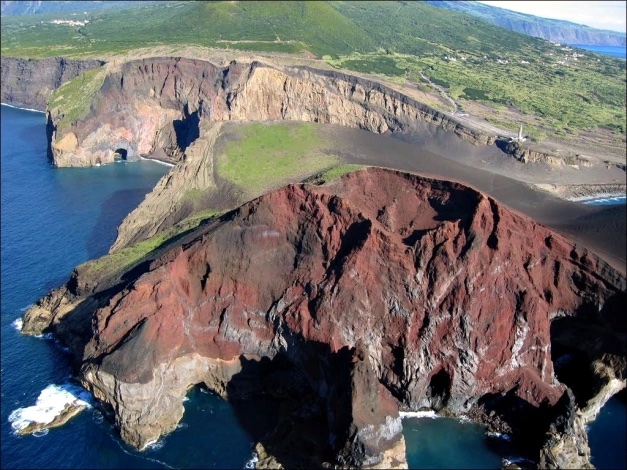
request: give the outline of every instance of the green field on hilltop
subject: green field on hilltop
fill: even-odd
[[[239,139],[227,141],[225,154],[218,161],[218,171],[220,176],[244,190],[256,193],[284,184],[289,180],[295,180],[338,164],[339,158],[325,154],[322,147],[323,142],[314,123],[273,124],[254,123],[244,126]]]
[[[159,2],[122,11],[105,11],[7,17],[2,20],[2,55],[32,57],[56,56],[75,57],[97,57],[158,45],[195,45],[225,49],[286,53],[310,53],[340,69],[375,74],[396,82],[408,82],[425,90],[429,89],[420,74],[443,87],[462,108],[465,100],[482,102],[495,109],[491,122],[507,122],[506,118],[499,115],[499,109],[505,107],[516,110],[523,116],[533,116],[531,124],[538,126],[538,136],[544,133],[572,134],[603,127],[625,136],[626,76],[625,60],[595,54],[562,46],[502,29],[472,16],[441,9],[416,1],[352,2],[280,2],[230,2]],[[52,20],[81,21],[81,25],[55,24]],[[81,108],[71,112],[80,114]]]
[[[122,52],[139,48],[159,45],[186,44],[244,50],[290,52],[308,51],[321,55],[330,50],[336,53],[350,53],[358,44],[366,50],[372,47],[372,40],[359,28],[325,2],[248,2],[162,2],[114,12],[89,12],[73,16],[69,13],[23,16],[2,18],[2,55],[40,57],[62,55],[79,57]],[[89,22],[80,26],[51,23],[57,19]],[[237,41],[251,41],[243,44]]]

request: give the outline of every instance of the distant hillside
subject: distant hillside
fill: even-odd
[[[0,14],[3,16],[24,15],[54,13],[77,12],[112,9],[122,9],[149,3],[154,3],[150,1],[41,1],[29,1],[21,0],[19,1],[5,0],[0,1]]]
[[[483,20],[512,31],[564,44],[597,45],[626,46],[626,34],[612,31],[601,30],[566,21],[544,18],[487,5],[474,1],[444,1],[427,1],[427,3],[437,7],[460,12],[475,16]]]
[[[567,47],[504,29],[467,14],[435,7],[421,1],[243,1],[213,2],[186,1],[145,3],[122,11],[117,10],[13,16],[3,17],[1,27],[1,52],[4,57],[53,57],[106,59],[112,55],[159,46],[177,47],[184,46],[279,53],[298,53],[315,63],[316,58],[340,69],[379,74],[399,83],[408,82],[422,90],[448,93],[452,111],[463,111],[465,104],[474,101],[490,107],[490,111],[476,110],[490,123],[516,131],[522,118],[530,136],[540,141],[547,133],[557,132],[565,136],[584,130],[589,132],[601,127],[625,133],[625,61]]]

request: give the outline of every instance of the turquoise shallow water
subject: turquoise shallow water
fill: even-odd
[[[494,439],[489,439],[485,434],[483,427],[472,423],[442,418],[410,418],[404,420],[403,425],[406,442],[408,464],[410,468],[443,469],[461,468],[466,469],[501,469],[503,455]]]
[[[41,391],[51,384],[64,384],[70,380],[71,370],[68,357],[53,341],[19,335],[13,324],[25,308],[51,289],[65,282],[75,265],[105,253],[114,239],[117,225],[141,200],[168,168],[151,162],[118,164],[89,169],[54,169],[47,163],[44,115],[1,106],[1,117],[1,323],[1,466],[7,468],[243,468],[250,458],[253,438],[240,423],[241,416],[225,401],[198,388],[191,391],[185,405],[186,413],[178,429],[147,451],[139,453],[124,444],[111,424],[96,407],[86,410],[61,428],[54,429],[40,437],[14,435],[8,419],[13,410],[34,404]],[[412,468],[499,468],[500,459],[481,427],[443,419],[412,420],[404,420],[409,463]],[[613,400],[591,427],[593,456],[619,466],[625,452],[624,426],[625,405]],[[256,416],[268,407],[262,403],[251,403],[242,413]]]

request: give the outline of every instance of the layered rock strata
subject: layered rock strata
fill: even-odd
[[[232,63],[224,68],[205,61],[182,58],[151,58],[131,61],[111,68],[100,90],[92,100],[90,112],[61,133],[56,132],[58,120],[62,118],[62,109],[49,114],[50,137],[54,163],[58,166],[87,166],[113,162],[115,150],[124,149],[130,157],[151,156],[175,162],[180,160],[186,149],[199,135],[200,124],[204,121],[242,120],[251,121],[269,121],[286,120],[328,123],[360,128],[379,133],[400,131],[409,128],[418,121],[430,122],[474,143],[489,144],[494,143],[494,137],[474,132],[436,111],[383,85],[342,73],[301,67],[284,67],[253,63]]]
[[[426,407],[458,415],[477,405],[490,406],[518,429],[534,433],[537,461],[558,449],[585,449],[586,439],[568,417],[572,406],[556,405],[567,389],[555,377],[551,347],[551,324],[562,318],[594,325],[569,339],[575,328],[563,323],[558,329],[562,349],[602,336],[614,339],[595,342],[612,383],[612,392],[625,386],[625,324],[619,322],[627,279],[592,254],[529,219],[504,208],[491,198],[462,185],[379,169],[355,172],[325,186],[293,185],[262,196],[197,231],[192,238],[124,276],[115,285],[93,284],[77,275],[63,288],[50,294],[24,315],[24,333],[51,331],[72,347],[82,383],[100,400],[112,406],[123,439],[140,448],[175,428],[183,413],[182,400],[190,387],[201,383],[230,400],[268,392],[304,405],[278,426],[275,433],[300,436],[299,418],[317,424],[318,436],[311,437],[309,464],[335,463],[348,466],[406,465],[396,457],[403,446],[398,407],[415,410]],[[283,463],[290,461],[273,433],[261,441],[263,449]],[[576,446],[559,446],[558,439],[574,439]],[[541,440],[553,428],[553,440]]]
[[[53,91],[65,82],[74,78],[86,71],[103,65],[104,61],[94,60],[80,60],[60,58],[27,59],[8,57],[0,57],[1,71],[0,101],[14,106],[34,109],[44,111]]]

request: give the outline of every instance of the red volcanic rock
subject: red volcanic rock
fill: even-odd
[[[167,254],[94,314],[94,333],[83,354],[83,382],[100,398],[114,405],[123,437],[138,446],[174,427],[182,414],[180,400],[190,386],[203,382],[224,395],[230,395],[229,383],[242,372],[241,362],[280,357],[297,366],[315,392],[331,404],[336,380],[352,383],[352,415],[345,419],[328,419],[329,433],[342,422],[362,438],[353,448],[367,449],[360,463],[377,463],[376,453],[391,447],[401,432],[396,413],[389,411],[390,395],[414,410],[424,406],[463,412],[484,395],[509,393],[533,407],[554,405],[565,390],[555,377],[551,358],[550,323],[555,316],[575,315],[584,307],[600,312],[606,300],[625,290],[625,279],[593,255],[528,218],[512,212],[478,192],[462,185],[377,168],[356,172],[325,186],[293,185],[262,196],[199,231],[197,239]],[[325,372],[345,350],[356,350],[362,365]],[[345,378],[348,373],[362,377],[357,381]],[[386,392],[366,393],[380,386]],[[338,442],[334,449],[339,452],[345,442]]]

